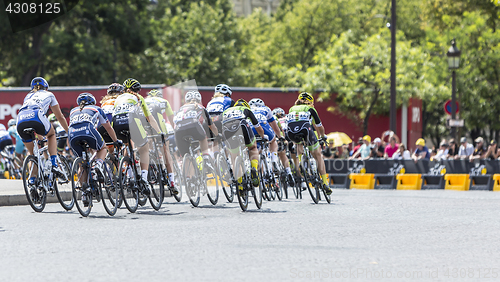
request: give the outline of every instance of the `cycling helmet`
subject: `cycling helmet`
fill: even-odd
[[[232,93],[232,91],[230,87],[228,85],[224,84],[218,84],[215,88],[215,92],[219,92],[229,97],[231,97]]]
[[[124,92],[124,87],[118,83],[112,83],[108,88],[107,90],[107,94],[109,95],[116,94],[114,93],[120,94]]]
[[[234,106],[242,106],[246,107],[250,109],[250,107],[248,103],[243,99],[238,99],[240,100],[237,100]]]
[[[194,99],[199,103],[203,102],[202,101],[202,98],[200,93],[197,91],[188,91],[185,95],[185,102],[188,102]]]
[[[163,97],[162,93],[156,89],[153,89],[149,91],[147,95],[151,97]]]
[[[123,82],[123,86],[125,89],[129,89],[136,93],[138,93],[141,89],[141,84],[137,80],[132,78],[128,78]]]
[[[41,85],[44,90],[47,90],[49,87],[49,85],[47,81],[42,77],[36,77],[34,78],[33,78],[30,85],[31,85],[31,90],[33,90],[35,86],[40,85]]]
[[[273,115],[277,115],[275,116],[280,117],[285,116],[285,112],[282,108],[278,107],[279,108],[275,108],[273,111]]]
[[[85,105],[94,105],[96,104],[96,100],[94,96],[92,94],[88,93],[82,93],[78,96],[77,100],[77,104],[80,105],[83,101]]]
[[[314,99],[312,95],[306,92],[303,92],[299,94],[298,99],[302,100],[306,100],[312,102],[314,102]]]
[[[0,132],[2,130],[6,130],[6,129],[5,125],[1,124],[0,125]]]
[[[14,119],[10,119],[8,122],[8,127],[15,126],[16,124],[16,120]]]
[[[258,98],[253,98],[255,99],[251,99],[248,104],[251,106],[249,107],[264,107],[265,105],[264,101],[262,99]]]
[[[48,118],[49,122],[53,122],[57,120],[57,119],[54,113],[53,113],[49,115]]]

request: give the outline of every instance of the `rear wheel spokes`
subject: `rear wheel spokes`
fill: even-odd
[[[218,154],[217,159],[217,168],[219,171],[219,175],[221,179],[221,186],[226,198],[228,202],[232,203],[234,199],[234,196],[233,191],[230,185],[231,181],[231,175],[229,167],[227,161],[223,155],[224,154]]]
[[[219,196],[219,188],[221,185],[221,178],[219,174],[211,156],[204,156],[203,174],[205,175],[205,182],[204,184],[207,190],[207,196],[209,200],[213,205],[217,204]]]
[[[110,159],[106,159],[104,163],[104,182],[102,186],[102,199],[103,205],[107,213],[112,216],[116,214],[118,208],[121,200],[120,197],[121,197],[120,190],[117,177],[116,178],[117,168],[114,163]]]
[[[133,170],[130,157],[124,157],[121,161],[118,170],[119,178],[118,178],[120,188],[121,198],[125,204],[126,208],[133,214],[137,209],[139,204],[139,194],[136,182],[136,176]]]
[[[237,183],[237,187],[236,192],[239,204],[242,211],[246,211],[248,207],[248,200],[249,196],[247,186],[252,184],[249,183],[250,179],[248,179],[248,177],[245,171],[243,161],[240,156],[235,159],[234,170],[235,179]]]
[[[76,206],[79,212],[82,216],[87,217],[91,211],[92,205],[92,197],[88,183],[88,179],[90,176],[87,168],[83,159],[79,157],[75,159],[73,163],[71,173],[72,193]]]
[[[179,202],[182,200],[182,191],[186,189],[182,187],[185,187],[184,180],[184,178],[182,174],[178,164],[173,154],[172,155],[173,165],[172,163],[173,170],[175,174],[175,187],[177,188],[178,192],[178,193],[176,196],[175,194],[173,195],[176,201]]]
[[[200,187],[202,184],[199,178],[199,169],[197,163],[191,155],[187,153],[184,157],[183,162],[183,173],[186,193],[191,203],[194,207],[198,207],[200,200]]]
[[[150,202],[152,206],[155,210],[160,210],[164,197],[163,171],[163,167],[159,164],[150,164],[149,168],[148,177],[148,183],[151,189],[149,197]]]
[[[25,157],[22,173],[23,184],[25,192],[28,202],[34,211],[38,212],[42,212],[46,204],[46,192],[42,185],[41,181],[38,177],[38,161],[36,157],[32,155]],[[34,184],[30,184],[30,178],[34,178]]]
[[[70,165],[67,160],[64,156],[58,155],[58,165],[63,172],[64,176],[55,176],[56,178],[55,185],[54,185],[56,193],[58,200],[64,209],[69,211],[73,208],[74,204],[74,199],[72,195],[72,183],[70,177],[71,173],[71,169]]]

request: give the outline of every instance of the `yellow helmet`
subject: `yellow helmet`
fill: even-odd
[[[162,93],[156,89],[153,89],[149,91],[147,95],[151,97],[161,97],[159,98],[163,97]]]
[[[365,135],[362,139],[368,141],[366,142],[371,142],[371,137],[369,135]]]
[[[310,94],[306,92],[303,92],[299,94],[298,99],[302,100],[306,100],[312,102],[313,104],[314,100],[314,97]]]
[[[141,89],[141,85],[138,80],[131,78],[127,78],[123,83],[123,85],[125,89],[129,89],[136,93],[138,93]]]
[[[425,146],[425,140],[423,138],[419,138],[416,142],[416,145],[419,146]]]
[[[237,100],[234,106],[243,106],[249,109],[250,109],[250,107],[248,103],[243,99],[238,99],[240,100]]]

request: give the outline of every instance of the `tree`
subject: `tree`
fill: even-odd
[[[387,114],[389,109],[390,83],[390,52],[389,48],[390,36],[389,31],[381,29],[377,34],[368,37],[356,44],[353,35],[350,31],[341,34],[339,38],[333,37],[331,47],[324,51],[319,53],[316,59],[317,65],[308,69],[303,78],[304,83],[303,88],[311,90],[324,88],[323,99],[333,98],[337,105],[332,111],[337,111],[357,121],[362,121],[363,131],[366,135],[370,116],[374,114]],[[438,82],[433,79],[436,66],[429,60],[430,56],[417,46],[412,47],[412,42],[406,40],[402,32],[398,33],[397,58],[397,104],[400,105],[410,97],[423,97],[444,92],[447,87],[440,87]],[[337,93],[336,96],[331,97],[332,93]]]

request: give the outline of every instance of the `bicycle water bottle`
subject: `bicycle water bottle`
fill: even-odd
[[[317,169],[317,164],[315,159],[313,158],[310,159],[311,167],[311,169],[314,173]]]
[[[48,158],[45,162],[44,172],[46,176],[49,176],[51,172],[52,166],[51,160],[49,159]]]
[[[202,171],[203,167],[203,159],[201,155],[201,154],[197,156],[196,159],[197,165],[199,170]]]

